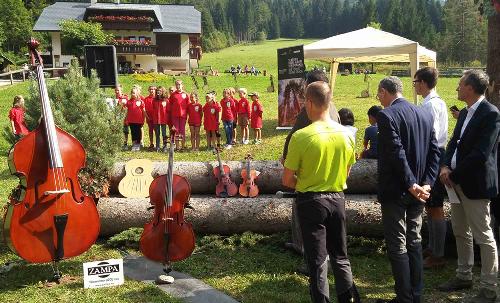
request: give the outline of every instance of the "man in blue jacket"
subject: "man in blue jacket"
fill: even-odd
[[[402,81],[396,77],[385,77],[379,84],[377,96],[384,109],[377,114],[378,133],[378,198],[381,205],[384,234],[395,283],[396,298],[388,302],[407,303],[422,303],[423,275],[421,238],[422,214],[426,200],[437,176],[439,164],[439,150],[433,128],[432,117],[426,113],[420,108],[410,103],[402,97]],[[387,302],[382,299],[376,302]]]
[[[472,268],[474,263],[473,246],[473,238],[480,248],[481,256],[481,272],[479,293],[468,301],[480,303],[495,302],[496,296],[498,265],[497,249],[492,229],[490,225],[490,199],[498,195],[497,149],[500,126],[500,115],[498,109],[487,101],[484,95],[489,83],[488,77],[482,70],[470,70],[465,72],[460,81],[457,89],[458,99],[466,103],[467,107],[460,112],[453,135],[448,144],[439,177],[448,190],[454,191],[458,197],[458,203],[452,203],[451,210],[451,218],[453,230],[456,240],[458,263],[456,277],[440,286],[441,291],[452,291],[472,287]]]

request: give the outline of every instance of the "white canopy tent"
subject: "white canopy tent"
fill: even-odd
[[[322,59],[330,61],[330,84],[333,90],[335,83],[339,63],[374,63],[406,62],[410,63],[411,71],[411,75],[415,74],[421,62],[425,62],[430,66],[436,67],[436,52],[433,51],[419,45],[419,43],[387,32],[370,27],[342,34],[318,41],[304,46],[304,57],[307,59]],[[417,96],[414,91],[414,100],[417,101]]]

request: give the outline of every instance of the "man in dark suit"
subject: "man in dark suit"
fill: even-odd
[[[458,196],[457,203],[451,203],[451,218],[453,230],[456,240],[458,263],[456,277],[438,287],[443,291],[452,291],[472,287],[472,268],[474,263],[473,252],[473,238],[480,247],[481,255],[481,272],[479,292],[475,297],[471,298],[468,302],[495,302],[497,296],[496,292],[498,267],[497,249],[490,223],[490,214],[489,205],[490,199],[496,196],[498,191],[497,150],[500,122],[500,115],[498,109],[487,101],[484,96],[488,83],[488,76],[481,70],[470,70],[465,72],[460,81],[457,89],[458,99],[467,103],[467,108],[461,111],[452,137],[448,144],[439,177],[448,190],[453,190]]]
[[[422,224],[422,214],[426,199],[428,199],[431,187],[436,179],[439,166],[439,150],[433,128],[433,121],[431,116],[427,114],[420,108],[410,103],[402,97],[402,81],[396,77],[386,77],[379,84],[377,97],[385,108],[377,114],[378,133],[378,198],[381,205],[384,234],[395,283],[396,298],[388,302],[407,303],[418,303],[422,302],[421,294],[423,287],[422,249],[420,232]],[[387,302],[382,299],[376,302]]]

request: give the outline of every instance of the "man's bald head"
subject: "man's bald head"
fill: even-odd
[[[331,101],[331,97],[332,93],[328,83],[321,81],[317,81],[308,85],[306,89],[306,100],[311,101],[314,106],[320,109],[327,110]]]

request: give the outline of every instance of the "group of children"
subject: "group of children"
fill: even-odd
[[[245,88],[238,89],[239,100],[235,98],[236,90],[232,88],[223,89],[223,97],[218,103],[215,91],[208,92],[205,97],[205,104],[201,105],[196,91],[189,95],[184,91],[182,80],[177,80],[174,87],[169,88],[150,86],[148,96],[142,98],[139,85],[132,88],[130,98],[123,93],[121,85],[115,88],[115,105],[119,103],[126,112],[123,129],[124,135],[124,142],[123,149],[127,151],[129,130],[132,138],[132,151],[139,151],[142,144],[142,129],[145,121],[148,126],[150,144],[149,151],[167,151],[167,128],[176,130],[176,149],[185,151],[186,122],[189,126],[191,137],[191,150],[196,151],[200,150],[200,131],[202,124],[206,132],[208,149],[213,148],[220,143],[219,127],[221,120],[226,136],[225,148],[230,149],[237,141],[236,126],[240,125],[241,135],[241,144],[249,144],[249,123],[255,134],[254,144],[260,144],[262,140],[261,133],[262,125],[263,107],[259,99],[259,94],[255,92],[248,94],[251,98],[252,104],[247,98],[247,92]],[[152,143],[155,136],[155,144]]]
[[[365,129],[363,144],[363,150],[359,156],[359,158],[376,159],[378,158],[377,151],[377,136],[378,132],[377,121],[376,117],[378,113],[383,107],[374,105],[369,109],[367,113],[370,126]],[[341,124],[349,130],[352,134],[355,139],[356,135],[358,129],[354,126],[354,117],[353,113],[350,109],[346,108],[341,108],[338,112]]]
[[[200,103],[197,93],[193,92],[189,96],[183,89],[182,80],[177,80],[174,87],[167,89],[161,86],[150,86],[148,90],[149,96],[141,97],[140,86],[133,86],[129,97],[123,93],[121,85],[115,88],[115,105],[120,105],[126,112],[123,129],[124,137],[123,149],[128,151],[128,137],[130,131],[133,144],[131,150],[139,151],[141,147],[144,121],[148,124],[150,151],[167,151],[167,125],[169,129],[175,128],[177,133],[176,140],[177,149],[185,149],[186,122],[189,126],[191,137],[191,149],[197,152],[200,148],[200,131],[202,124],[206,132],[208,149],[220,144],[219,125],[221,121],[226,137],[225,149],[229,149],[236,144],[237,126],[240,125],[241,139],[241,144],[249,144],[249,120],[255,136],[253,144],[259,144],[263,141],[261,132],[262,126],[263,107],[259,99],[259,94],[255,92],[248,94],[251,98],[252,104],[247,98],[247,92],[245,88],[238,89],[239,100],[234,97],[236,92],[235,88],[227,88],[223,90],[223,96],[219,103],[216,99],[216,92],[212,91],[206,94],[204,106]],[[378,131],[376,117],[382,107],[373,105],[367,112],[370,125],[365,131],[363,144],[364,148],[359,158],[377,159],[377,135]],[[17,141],[29,132],[24,121],[24,100],[22,96],[15,96],[9,115],[12,131]],[[354,125],[354,115],[350,109],[344,108],[339,110],[340,123],[350,130],[355,138],[357,129]]]

